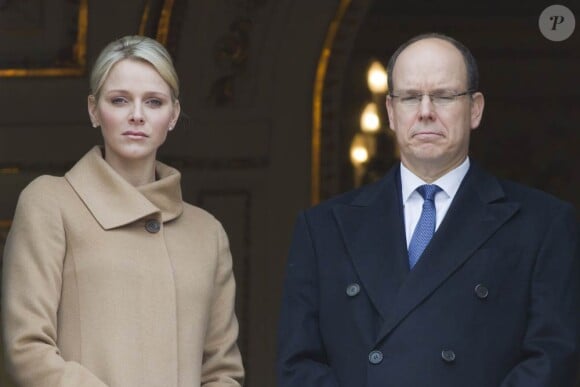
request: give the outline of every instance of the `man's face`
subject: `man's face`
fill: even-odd
[[[405,166],[425,180],[432,181],[461,164],[468,153],[470,131],[478,127],[483,111],[484,102],[482,93],[469,94],[445,100],[437,99],[433,102],[428,96],[423,96],[418,103],[408,103],[408,96],[420,94],[451,95],[467,91],[467,70],[461,53],[450,43],[440,39],[430,38],[415,42],[401,52],[393,70],[393,89],[390,94],[404,98],[387,97],[387,108],[391,128],[395,133],[402,161]]]

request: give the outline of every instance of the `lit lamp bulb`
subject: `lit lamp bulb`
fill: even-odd
[[[364,146],[360,145],[356,145],[351,148],[351,160],[353,164],[353,165],[357,166],[362,164],[368,160],[368,152],[366,148]]]
[[[388,89],[387,74],[385,69],[383,65],[378,61],[374,61],[369,68],[367,75],[367,80],[368,86],[371,91],[376,94],[382,94],[386,93]]]
[[[371,133],[376,132],[380,129],[381,124],[380,119],[378,113],[377,105],[374,103],[369,103],[365,108],[361,116],[360,123],[361,128],[363,132]]]

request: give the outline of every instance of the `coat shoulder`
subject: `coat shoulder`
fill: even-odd
[[[575,211],[574,206],[570,203],[542,190],[524,185],[520,183],[508,180],[500,180],[499,181],[508,199],[519,202],[525,208],[536,211],[539,215],[550,214],[561,211]]]
[[[183,211],[182,216],[189,221],[198,224],[202,224],[204,228],[213,230],[223,228],[221,222],[212,214],[208,211],[200,207],[191,204],[183,201]]]
[[[67,183],[64,177],[47,175],[43,175],[36,178],[25,187],[20,194],[18,201],[27,203],[32,202],[43,203],[53,205],[54,203],[62,200],[63,196],[69,188]]]
[[[346,205],[356,205],[363,204],[373,201],[375,198],[381,191],[386,183],[385,178],[378,181],[355,189],[350,190],[328,199],[304,211],[307,216],[318,216],[327,213],[331,213],[334,209],[334,208]]]

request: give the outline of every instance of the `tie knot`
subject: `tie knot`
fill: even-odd
[[[420,194],[424,199],[425,200],[433,200],[434,197],[437,192],[441,191],[441,189],[438,185],[432,184],[427,184],[419,186],[416,190]]]

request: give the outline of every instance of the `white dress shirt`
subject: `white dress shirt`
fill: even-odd
[[[404,210],[405,226],[407,246],[408,247],[415,228],[419,220],[422,211],[422,207],[424,199],[416,190],[419,186],[426,184],[434,184],[439,186],[442,190],[435,195],[436,220],[436,230],[442,222],[457,191],[470,166],[469,158],[467,157],[463,163],[438,179],[431,183],[425,182],[414,174],[401,163],[401,179],[402,195]]]

